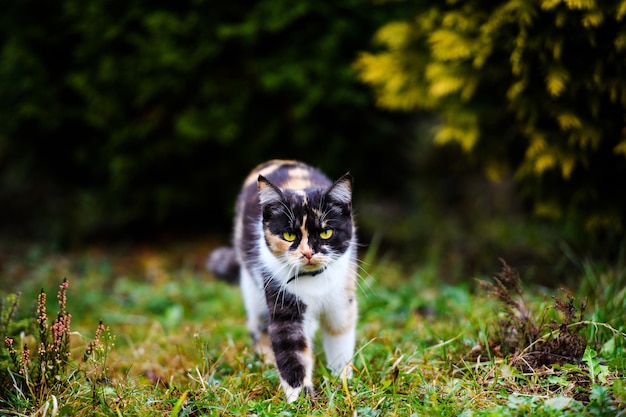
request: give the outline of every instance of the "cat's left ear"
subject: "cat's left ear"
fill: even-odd
[[[352,198],[353,179],[352,175],[348,172],[338,179],[331,187],[327,192],[327,196],[332,200],[338,203],[347,205],[351,204]]]
[[[280,188],[276,186],[267,179],[263,175],[259,175],[257,182],[258,186],[259,203],[263,206],[265,206],[272,203],[281,202],[283,198],[283,194]]]

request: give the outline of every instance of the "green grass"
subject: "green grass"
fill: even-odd
[[[311,415],[408,416],[412,415],[473,416],[579,416],[626,415],[626,357],[624,336],[626,311],[626,270],[622,264],[608,268],[581,261],[581,284],[577,300],[589,295],[584,322],[573,325],[588,342],[584,360],[526,372],[513,364],[512,357],[499,354],[493,343],[503,316],[499,302],[481,290],[472,278],[458,285],[443,285],[430,267],[407,273],[393,263],[371,261],[360,281],[360,317],[354,377],[349,382],[330,375],[324,366],[320,340],[316,345],[316,398],[285,404],[274,366],[263,363],[254,351],[245,326],[245,315],[238,288],[214,280],[199,267],[206,248],[182,248],[172,251],[92,252],[69,256],[38,256],[21,269],[4,270],[4,275],[20,270],[21,313],[28,314],[42,286],[48,294],[48,314],[55,313],[55,295],[64,276],[69,280],[67,311],[72,315],[71,354],[67,368],[46,394],[33,399],[27,395],[7,397],[0,395],[0,415],[79,415],[114,416],[177,415],[181,416],[224,415],[290,416]],[[561,291],[527,287],[523,298],[538,322],[543,317],[563,321],[559,313],[549,308]],[[100,319],[107,326],[99,352],[83,362],[85,348],[93,338]],[[34,344],[34,337],[27,335],[18,341]]]

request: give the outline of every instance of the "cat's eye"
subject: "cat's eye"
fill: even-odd
[[[296,236],[295,234],[291,232],[285,231],[282,236],[283,236],[284,239],[289,242],[293,242],[296,238]]]
[[[333,229],[329,229],[326,229],[321,232],[320,232],[319,236],[323,239],[329,239],[333,234]]]

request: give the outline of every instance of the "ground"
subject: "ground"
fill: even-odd
[[[65,276],[68,281],[66,310],[71,316],[69,361],[59,366],[56,381],[20,383],[5,383],[0,408],[6,416],[44,412],[60,415],[419,415],[566,415],[622,415],[626,413],[624,314],[616,321],[626,304],[623,291],[602,292],[597,287],[613,281],[624,287],[625,268],[585,273],[582,287],[592,296],[581,311],[584,294],[540,287],[521,288],[521,283],[506,283],[507,267],[482,280],[490,283],[482,286],[472,277],[461,283],[441,284],[432,265],[407,267],[364,253],[359,282],[360,320],[352,381],[334,377],[325,369],[320,340],[316,346],[315,395],[292,404],[285,403],[275,368],[257,357],[245,327],[245,315],[238,288],[215,279],[203,268],[207,254],[217,242],[201,241],[146,247],[91,248],[64,254],[34,249],[19,259],[3,258],[2,278],[12,290],[21,290],[21,314],[27,317],[42,288],[47,294],[47,311],[51,327],[59,308],[56,295]],[[30,353],[35,361],[38,334],[14,334],[18,354],[23,344],[32,345]],[[87,349],[97,338],[96,349],[85,355]],[[95,334],[101,319],[104,330],[100,335]]]

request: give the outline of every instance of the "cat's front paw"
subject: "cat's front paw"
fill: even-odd
[[[332,365],[328,365],[328,367],[331,371],[332,375],[339,377],[341,379],[351,379],[353,375],[353,364],[349,363],[343,366]]]
[[[291,387],[288,383],[283,383],[282,386],[288,403],[292,403],[297,400],[300,396],[302,394],[313,399],[315,398],[315,391],[312,385],[308,385],[297,387]]]

